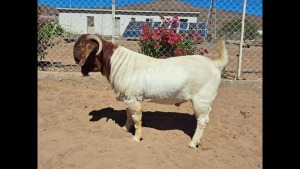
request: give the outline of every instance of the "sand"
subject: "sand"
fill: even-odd
[[[73,74],[78,78],[68,78],[69,76],[58,76],[54,78],[38,78],[38,169],[45,169],[75,168],[82,169],[108,169],[112,168],[125,169],[208,169],[249,169],[262,168],[262,88],[237,88],[221,85],[214,103],[212,105],[212,111],[210,115],[210,121],[205,131],[199,147],[194,149],[188,147],[196,126],[196,122],[190,101],[178,107],[173,105],[165,105],[143,102],[143,140],[139,143],[132,141],[133,132],[124,132],[121,128],[125,123],[126,117],[124,103],[116,101],[114,93],[104,77],[99,72],[83,78],[78,71]]]

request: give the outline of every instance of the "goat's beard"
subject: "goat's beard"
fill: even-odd
[[[89,72],[100,72],[99,68],[100,70],[100,68],[97,67],[97,64],[95,58],[91,56],[89,56],[85,61],[85,62],[81,67],[81,72],[83,76],[89,76]],[[76,64],[79,64],[80,63],[80,59],[79,59],[75,57],[74,57]]]
[[[83,76],[89,76],[89,72],[99,72],[100,71],[96,65],[95,66],[89,65],[84,65],[82,66],[81,67],[81,72]]]

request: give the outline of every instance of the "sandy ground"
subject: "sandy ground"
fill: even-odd
[[[38,169],[76,168],[81,169],[108,169],[112,168],[129,169],[200,169],[249,169],[262,168],[262,88],[245,89],[220,86],[218,94],[213,104],[209,123],[206,129],[200,145],[197,149],[188,148],[188,144],[194,132],[196,125],[191,103],[185,103],[178,107],[171,105],[163,105],[152,103],[143,103],[143,140],[139,143],[132,141],[133,133],[122,131],[121,126],[125,125],[126,115],[123,103],[115,100],[115,96],[105,78],[98,73],[87,77],[81,77],[80,73],[74,73],[79,78],[44,78],[38,79]]]

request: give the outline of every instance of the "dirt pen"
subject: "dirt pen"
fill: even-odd
[[[152,103],[143,103],[143,140],[139,143],[132,141],[132,133],[126,132],[121,129],[126,120],[126,114],[124,104],[116,100],[114,93],[104,77],[99,73],[93,73],[88,77],[82,77],[79,72],[58,72],[38,71],[38,169],[45,169],[58,168],[101,169],[117,168],[122,169],[157,169],[175,168],[197,169],[201,168],[240,169],[249,169],[262,168],[262,94],[261,81],[251,81],[223,80],[215,101],[212,105],[212,110],[209,123],[202,138],[199,148],[195,149],[187,148],[196,127],[196,122],[190,102],[183,104],[179,107],[172,105],[163,105]]]
[[[135,3],[125,0],[124,4],[117,0],[109,1],[95,1],[77,0],[75,1],[38,1],[38,52],[38,88],[38,169],[45,169],[215,169],[262,169],[262,48],[262,0],[248,1],[201,1],[157,0],[146,3]],[[109,38],[115,37],[115,43],[140,53],[139,40],[126,40],[125,31],[130,22],[162,21],[161,16],[168,17],[178,16],[182,25],[189,23],[187,27],[178,27],[182,31],[201,30],[199,28],[191,28],[190,23],[199,24],[207,23],[201,29],[207,35],[201,36],[206,39],[202,44],[198,44],[194,54],[199,53],[199,48],[205,48],[209,51],[205,56],[213,59],[218,56],[217,43],[219,35],[225,34],[229,61],[222,73],[222,81],[216,98],[212,105],[209,122],[197,150],[187,147],[196,128],[196,120],[193,114],[192,104],[188,102],[178,107],[174,105],[166,105],[144,102],[142,122],[143,132],[143,140],[139,143],[132,141],[133,132],[124,132],[121,128],[125,123],[126,115],[124,103],[116,100],[114,93],[107,81],[99,72],[93,73],[87,77],[82,77],[80,70],[75,64],[73,57],[73,48],[74,42],[79,35],[87,33],[97,33]],[[240,41],[244,41],[243,46],[240,51]],[[47,30],[54,25],[53,31]],[[43,52],[47,52],[44,58]]]

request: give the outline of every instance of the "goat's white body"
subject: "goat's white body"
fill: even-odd
[[[211,59],[205,57],[200,55],[194,55],[175,57],[164,59],[157,59],[135,52],[123,47],[119,46],[114,52],[111,58],[111,73],[109,79],[109,81],[115,92],[118,100],[127,100],[148,101],[165,104],[172,104],[181,103],[193,99],[193,100],[198,99],[203,100],[200,102],[206,102],[210,105],[216,94],[220,81],[220,72]],[[201,97],[197,96],[201,93]]]
[[[133,125],[135,128],[134,140],[139,142],[142,137],[142,108],[141,101],[147,101],[165,104],[174,104],[178,107],[182,102],[191,101],[193,106],[194,114],[197,120],[197,126],[189,146],[195,148],[199,144],[205,128],[209,121],[209,114],[211,110],[211,105],[217,94],[217,90],[220,83],[221,75],[221,71],[228,62],[228,58],[225,43],[225,38],[222,36],[218,44],[219,52],[219,58],[214,60],[208,58],[200,55],[179,56],[166,59],[156,59],[130,50],[121,46],[117,46],[101,38],[97,35],[86,34],[81,36],[74,46],[74,58],[80,58],[79,66],[82,65],[82,72],[84,75],[91,70],[90,67],[95,68],[108,78],[108,80],[115,92],[117,100],[123,100],[125,104],[127,116],[126,123],[122,129],[129,131]],[[87,60],[88,56],[95,58],[95,62]],[[93,55],[92,51],[97,49],[97,53]],[[98,42],[98,48],[93,41]]]

